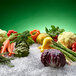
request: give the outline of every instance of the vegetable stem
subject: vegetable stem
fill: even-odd
[[[76,52],[73,51],[69,49],[64,46],[59,42],[57,43],[59,44],[61,48],[65,50],[71,54],[76,57]]]
[[[51,43],[51,47],[52,47],[59,50],[65,55],[67,55],[67,57],[69,57],[72,61],[76,61],[76,58],[72,55],[64,50],[52,44]]]
[[[57,43],[54,41],[51,42],[56,46],[59,47],[64,50],[71,54],[75,57],[76,57],[76,52],[73,51],[68,48],[67,48],[60,43],[60,42]]]

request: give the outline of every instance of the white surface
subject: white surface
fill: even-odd
[[[37,44],[32,44],[34,45],[30,46],[30,53],[28,57],[20,58],[16,58],[16,59],[11,61],[12,64],[16,66],[12,68],[10,68],[7,66],[0,65],[0,76],[76,76],[76,65],[74,66],[65,65],[63,68],[59,68],[45,67],[44,66],[41,62],[41,58],[40,60],[41,55],[40,50],[38,48],[39,45]]]

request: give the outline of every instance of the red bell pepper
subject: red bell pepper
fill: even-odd
[[[9,30],[7,34],[8,38],[13,32],[13,34],[16,33],[17,33],[17,32],[13,30]]]
[[[36,43],[36,39],[37,37],[40,33],[40,31],[35,29],[36,30],[30,31],[31,37]]]

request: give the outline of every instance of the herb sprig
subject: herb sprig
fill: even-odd
[[[51,29],[48,29],[46,26],[45,29],[46,33],[50,35],[51,37],[55,37],[55,36],[60,34],[61,33],[65,31],[64,29],[61,29],[58,27],[53,26],[55,25],[51,25]]]

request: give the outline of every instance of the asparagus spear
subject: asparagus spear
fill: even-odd
[[[58,47],[62,48],[63,49],[69,53],[76,57],[76,52],[73,51],[68,48],[67,48],[60,43],[60,42],[57,43],[54,41],[51,42]]]
[[[76,58],[72,55],[64,50],[52,44],[50,46],[61,51],[65,56],[66,54],[68,58],[69,57],[72,61],[76,61]]]
[[[66,63],[70,65],[71,65],[73,61],[71,59],[65,55],[64,55],[66,59]]]
[[[61,47],[63,49],[71,54],[76,57],[76,52],[73,51],[68,48],[67,48],[64,46],[59,42],[58,43]]]
[[[67,61],[68,60],[71,64],[73,62],[68,56],[64,55]]]

